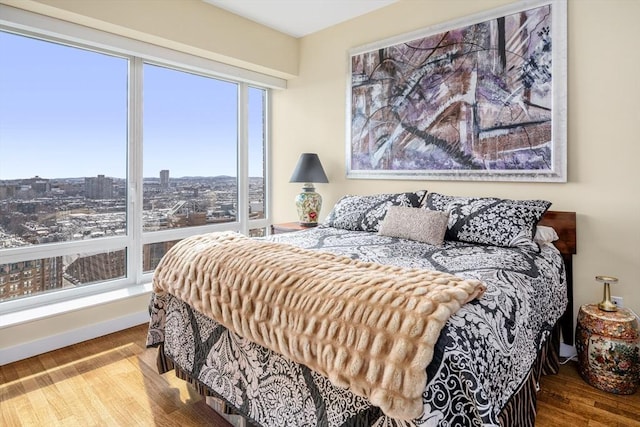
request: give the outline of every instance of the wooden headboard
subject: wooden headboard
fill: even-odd
[[[573,345],[574,334],[573,327],[573,272],[572,257],[576,252],[576,212],[547,211],[539,223],[539,225],[543,225],[553,227],[558,235],[559,240],[554,243],[562,255],[565,263],[567,283],[568,303],[567,307],[560,321],[562,329],[563,341],[569,345]]]

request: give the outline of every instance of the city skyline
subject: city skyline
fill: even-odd
[[[87,177],[82,176],[49,177],[36,174],[37,175],[17,178],[0,178],[0,182],[20,181],[29,180],[36,178],[48,180],[82,180]],[[228,177],[233,178],[237,178],[237,175],[231,175],[222,174],[218,175],[211,175],[207,176],[201,175],[174,176],[170,174],[169,180],[175,179],[178,180],[188,179],[209,178]],[[125,180],[128,178],[115,177],[100,173],[98,173],[88,177],[95,177],[103,174],[105,177],[120,180]],[[160,180],[159,174],[156,176],[143,176],[143,180]],[[263,175],[249,175],[249,179],[264,179]]]
[[[13,183],[0,183],[0,248],[7,249],[28,246],[126,235],[127,227],[133,213],[126,209],[124,187],[114,179],[100,175],[96,177],[57,179],[26,179]],[[143,232],[234,222],[237,218],[237,181],[233,179],[218,179],[214,177],[192,178],[175,178],[171,185],[162,185],[162,180],[154,177],[152,182],[145,182],[142,208],[140,212]],[[76,287],[126,277],[127,249],[111,250],[88,250],[77,254],[44,256],[11,263],[0,263],[0,301],[26,297],[63,288]],[[142,272],[151,272],[163,256],[179,239],[142,244]],[[265,218],[263,177],[251,178],[248,189],[249,203],[249,218],[254,219]],[[250,229],[253,236],[264,236],[265,228]]]

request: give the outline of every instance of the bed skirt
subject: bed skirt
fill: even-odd
[[[499,418],[501,426],[535,426],[537,395],[539,388],[540,379],[542,375],[558,374],[559,368],[559,350],[561,330],[559,322],[554,327],[550,336],[543,345],[529,373],[517,392],[513,395],[507,404],[500,412]]]
[[[559,349],[561,330],[560,325],[556,324],[538,355],[532,368],[518,390],[501,411],[499,416],[500,424],[505,427],[514,426],[535,426],[537,399],[541,375],[557,374],[559,370]],[[244,418],[251,424],[258,424],[230,404],[221,396],[199,380],[194,378],[179,366],[169,357],[165,355],[163,344],[158,344],[157,367],[159,373],[163,374],[173,369],[176,376],[192,385],[202,397],[212,397],[224,403],[214,409],[223,416],[230,415],[238,415]]]

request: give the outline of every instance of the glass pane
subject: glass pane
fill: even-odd
[[[143,247],[143,272],[149,272],[154,270],[157,266],[159,262],[166,252],[173,246],[181,240],[172,240],[174,241],[158,242],[159,243],[145,244]]]
[[[120,58],[0,31],[0,57],[5,65],[0,67],[0,249],[27,245],[85,239],[126,233],[127,112],[128,60]]]
[[[144,160],[143,202],[144,206],[143,225],[145,231],[194,226],[210,223],[235,221],[237,212],[237,108],[237,84],[157,66],[144,64],[144,110],[143,133]]]
[[[39,259],[7,264],[0,264],[0,301],[25,297],[61,289],[81,286],[103,281],[126,277],[126,249],[92,254],[80,254]]]
[[[248,162],[249,168],[249,219],[265,219],[265,193],[264,189],[265,177],[265,145],[266,139],[265,116],[266,90],[250,87],[248,92],[249,96],[249,128],[248,126],[249,156]]]

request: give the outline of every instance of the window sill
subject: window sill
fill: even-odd
[[[0,329],[7,328],[22,324],[44,319],[58,315],[88,308],[142,295],[146,293],[150,293],[152,289],[152,285],[150,282],[121,289],[104,292],[63,301],[27,309],[4,314],[0,314]]]

